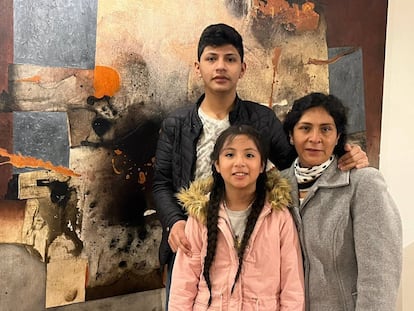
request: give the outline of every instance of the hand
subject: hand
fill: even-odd
[[[168,242],[173,252],[176,253],[179,247],[186,255],[191,257],[191,246],[185,235],[185,229],[186,221],[184,220],[180,220],[175,223],[171,228],[168,239]]]
[[[342,171],[346,171],[351,169],[354,168],[360,168],[367,167],[369,164],[368,158],[366,154],[361,148],[359,145],[357,145],[345,144],[345,149],[346,153],[338,160],[338,168],[342,170]]]

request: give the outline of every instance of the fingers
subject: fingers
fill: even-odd
[[[168,242],[170,246],[170,247],[174,253],[180,248],[183,252],[189,256],[191,256],[191,246],[185,235],[185,223],[187,223],[183,220],[175,223],[172,227],[168,238]]]
[[[368,158],[366,154],[361,148],[359,145],[354,145],[346,144],[345,146],[346,154],[341,157],[338,162],[338,168],[339,168],[344,171],[349,170],[353,168],[360,168],[367,167],[369,164]]]

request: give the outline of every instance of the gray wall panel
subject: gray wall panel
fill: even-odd
[[[27,64],[34,64],[44,66],[61,67],[90,68],[94,68],[96,39],[96,26],[97,0],[14,0],[14,63]]]
[[[362,50],[358,48],[356,51],[339,59],[339,60],[329,65],[329,73],[330,93],[331,93],[341,99],[346,107],[348,107],[348,134],[365,131],[365,109],[364,90],[363,69]],[[340,48],[328,48],[329,59],[350,50],[350,47],[342,47]]]
[[[14,112],[13,135],[13,139],[14,153],[20,153],[24,156],[29,156],[48,161],[55,165],[69,167],[69,149],[68,126],[67,116],[65,112]],[[21,173],[27,171],[31,171],[34,169],[18,168],[14,168],[14,173]]]

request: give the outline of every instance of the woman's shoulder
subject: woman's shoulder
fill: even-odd
[[[371,167],[366,167],[364,168],[355,168],[351,170],[350,171],[350,179],[353,180],[370,180],[373,178],[377,178],[384,179],[382,174],[377,168]]]

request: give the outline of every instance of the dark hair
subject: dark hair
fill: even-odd
[[[331,115],[334,120],[337,132],[340,136],[337,144],[334,149],[333,153],[339,157],[345,154],[344,146],[347,140],[347,132],[346,128],[347,122],[347,110],[339,98],[333,95],[328,95],[314,92],[307,95],[294,101],[292,108],[287,114],[284,120],[283,125],[284,130],[287,135],[292,134],[294,127],[306,110],[316,107],[321,107],[327,111]]]
[[[207,215],[207,252],[205,257],[203,274],[210,292],[209,305],[211,304],[211,290],[210,269],[214,260],[217,244],[218,226],[218,216],[220,203],[223,201],[225,193],[225,184],[221,175],[217,171],[214,164],[219,158],[220,153],[226,143],[231,142],[236,136],[245,135],[254,142],[261,156],[262,165],[266,166],[267,160],[267,146],[262,140],[258,132],[253,127],[246,125],[238,125],[230,127],[221,133],[217,140],[211,155],[213,176],[213,183],[208,204]],[[267,176],[265,170],[259,174],[256,184],[256,196],[250,213],[247,220],[245,231],[242,241],[238,250],[239,265],[231,291],[232,292],[241,272],[243,257],[245,250],[256,223],[258,217],[264,206],[266,195],[266,186]]]
[[[241,35],[232,27],[226,24],[220,23],[218,24],[213,24],[206,27],[203,31],[200,37],[198,45],[198,60],[200,61],[201,56],[206,46],[222,46],[228,44],[233,45],[237,50],[241,58],[242,63],[244,58],[244,54],[243,41]]]

